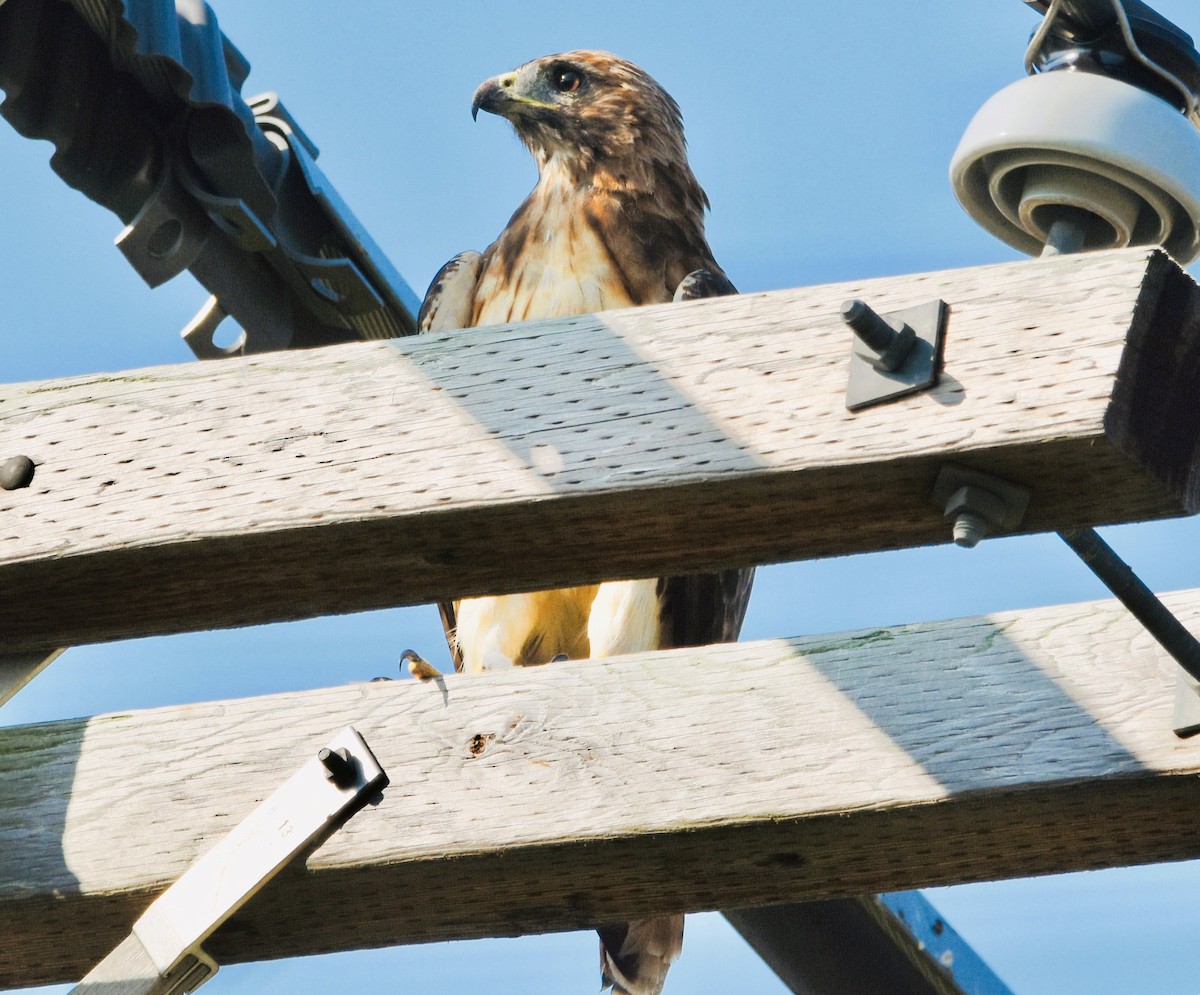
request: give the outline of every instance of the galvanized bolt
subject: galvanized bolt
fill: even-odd
[[[325,766],[327,773],[327,778],[340,788],[350,788],[356,784],[358,777],[357,767],[346,748],[340,748],[335,750],[325,747],[318,752],[317,759]]]
[[[17,455],[0,464],[0,488],[7,490],[14,490],[29,486],[34,474],[35,465],[29,457],[22,455]]]
[[[1022,523],[1031,495],[1027,488],[989,473],[953,464],[945,464],[940,469],[930,497],[931,503],[953,522],[953,542],[969,549],[987,535],[1012,530]]]
[[[952,533],[954,542],[962,548],[974,548],[982,538],[986,537],[988,530],[988,523],[982,516],[969,511],[961,511],[955,519]]]
[[[903,365],[916,340],[916,332],[905,322],[898,327],[880,315],[861,299],[849,299],[841,306],[841,316],[863,343],[879,356],[871,362],[879,369],[893,372]]]
[[[979,486],[967,485],[957,489],[946,504],[945,517],[953,519],[953,541],[963,548],[973,548],[984,538],[995,525],[1003,520],[1005,512],[1005,502],[1003,498]]]

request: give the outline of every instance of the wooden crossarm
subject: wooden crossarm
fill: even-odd
[[[1200,742],[1172,734],[1173,677],[1166,656],[1119,604],[1101,602],[880,630],[573,663],[475,677],[374,683],[0,730],[0,987],[77,979],[119,940],[153,897],[258,803],[267,789],[334,730],[353,723],[393,780],[381,804],[360,813],[302,867],[285,870],[207,942],[218,963],[364,946],[568,929],[671,909],[737,908],[961,882],[1200,856],[1194,825],[1200,799]],[[1200,590],[1165,598],[1186,624],[1200,631]]]
[[[124,637],[297,618],[405,603],[949,541],[949,526],[928,500],[941,465],[954,461],[1013,480],[1033,492],[1022,530],[1038,531],[1175,515],[1200,508],[1200,316],[1196,284],[1161,252],[1138,249],[784,291],[427,337],[0,388],[0,455],[23,452],[38,464],[31,487],[0,493],[0,652],[14,653]],[[950,308],[943,382],[932,392],[852,414],[844,406],[851,335],[838,318],[840,302],[858,295],[883,312],[941,297]]]

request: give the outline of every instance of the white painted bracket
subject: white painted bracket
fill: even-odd
[[[338,826],[374,798],[389,782],[363,738],[352,727],[344,730],[178,878],[137,920],[130,935],[73,989],[71,995],[181,995],[193,991],[216,972],[217,964],[200,948],[203,942],[293,858]]]

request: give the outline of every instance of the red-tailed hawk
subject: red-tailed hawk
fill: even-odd
[[[450,260],[432,281],[417,321],[422,332],[555,317],[736,292],[713,258],[702,227],[708,200],[688,165],[680,111],[674,100],[640,68],[605,52],[577,51],[538,59],[483,83],[474,94],[472,112],[484,110],[507,118],[538,163],[539,182],[495,242],[482,253],[467,251]],[[583,658],[736,640],[751,587],[752,570],[729,570],[721,573],[611,582],[570,589],[464,600],[440,607],[457,669],[468,671],[541,664],[563,657]],[[600,929],[602,981],[620,995],[657,995],[682,943],[683,915],[668,915]]]

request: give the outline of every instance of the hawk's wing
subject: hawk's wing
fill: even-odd
[[[754,575],[753,567],[710,573],[659,578],[658,586],[660,611],[664,622],[665,648],[700,646],[737,640],[747,607]]]
[[[431,282],[419,312],[417,324],[418,332],[438,332],[470,327],[475,294],[484,257],[477,251],[469,250],[457,254],[441,268]],[[452,602],[440,602],[438,607],[448,644],[456,671],[461,671],[463,664],[462,655],[454,636],[456,625],[456,604]]]
[[[457,254],[443,266],[431,281],[418,315],[417,324],[419,332],[438,332],[470,327],[475,294],[483,261],[482,254],[471,249]]]
[[[667,647],[699,646],[737,640],[747,607],[754,575],[753,567],[710,573],[659,578],[658,597]],[[737,294],[736,288],[723,273],[702,269],[688,274],[678,286],[673,297],[674,302]]]

